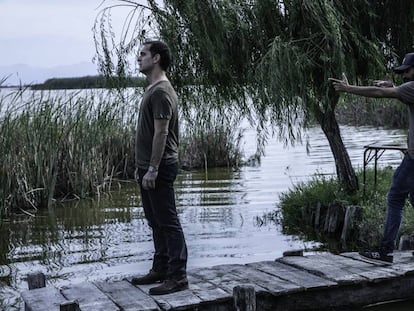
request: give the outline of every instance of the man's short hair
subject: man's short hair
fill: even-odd
[[[151,56],[158,54],[160,55],[160,66],[162,70],[166,71],[170,66],[172,62],[172,58],[171,51],[168,45],[164,42],[158,39],[147,39],[144,43],[144,45],[150,45],[149,52],[150,50]]]

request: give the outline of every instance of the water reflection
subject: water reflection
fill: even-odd
[[[280,193],[288,190],[295,183],[309,179],[314,173],[333,174],[335,167],[326,139],[319,129],[310,129],[310,154],[307,153],[305,144],[285,149],[281,143],[273,139],[266,149],[266,155],[262,160],[260,166],[246,167],[236,171],[229,169],[209,169],[207,173],[203,171],[183,172],[179,175],[176,185],[177,205],[189,248],[189,268],[227,263],[244,263],[262,260],[272,260],[281,256],[284,251],[294,248],[312,247],[315,243],[301,241],[297,237],[284,235],[275,223],[258,223],[257,218],[276,209]],[[145,221],[138,190],[134,183],[122,184],[122,191],[117,191],[99,201],[89,200],[57,206],[49,211],[40,211],[35,218],[22,215],[15,216],[5,221],[0,229],[0,309],[19,310],[20,302],[16,296],[18,291],[27,288],[25,277],[30,272],[41,271],[47,274],[47,283],[60,286],[73,282],[102,279],[115,279],[147,271],[151,266],[152,246],[151,233]],[[342,134],[355,167],[362,167],[363,146],[373,142],[372,137],[381,137],[382,142],[405,142],[405,132],[369,128],[342,127]],[[401,159],[399,152],[386,152],[381,159],[380,165],[397,165]],[[254,132],[247,130],[244,148],[246,155],[255,153]]]

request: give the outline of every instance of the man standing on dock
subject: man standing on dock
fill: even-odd
[[[176,93],[166,75],[166,71],[171,63],[171,53],[169,48],[163,41],[156,40],[145,42],[139,53],[138,59],[139,69],[147,78],[149,85],[144,93],[140,108],[135,140],[135,146],[136,178],[140,187],[143,207],[147,221],[152,230],[155,251],[153,259],[152,269],[144,276],[131,279],[134,285],[141,285],[162,282],[159,286],[150,289],[149,293],[153,295],[161,295],[183,290],[188,288],[188,283],[186,275],[187,255],[187,248],[182,228],[177,214],[173,184],[176,178],[178,170],[178,141],[179,137],[178,128],[178,99]]]
[[[387,196],[387,209],[383,239],[377,250],[359,253],[360,255],[368,259],[383,262],[392,263],[394,259],[392,255],[402,219],[403,209],[408,196],[411,200],[414,193],[414,66],[414,53],[408,53],[405,56],[401,66],[395,68],[394,71],[402,76],[404,83],[397,87],[388,81],[377,81],[375,86],[359,86],[349,85],[348,81],[329,78],[337,92],[344,92],[361,96],[380,98],[394,98],[399,100],[408,106],[409,111],[408,151],[401,163],[394,173],[392,184]]]

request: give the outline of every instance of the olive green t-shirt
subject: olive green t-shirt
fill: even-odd
[[[178,126],[178,100],[177,95],[169,81],[160,81],[147,90],[144,94],[141,103],[136,131],[135,142],[135,162],[137,167],[144,169],[148,169],[151,159],[153,138],[154,134],[154,119],[169,119],[168,133],[165,147],[161,163],[166,165],[178,162],[179,127]]]

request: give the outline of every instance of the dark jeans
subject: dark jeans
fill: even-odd
[[[381,251],[385,253],[389,253],[393,252],[402,219],[403,209],[408,196],[410,200],[413,204],[412,198],[414,197],[414,160],[407,155],[404,158],[402,162],[395,172],[393,178],[392,184],[387,196],[387,209],[383,240],[381,244]]]
[[[152,228],[154,245],[155,250],[152,270],[162,273],[166,273],[168,278],[179,279],[186,276],[187,252],[187,248],[182,228],[177,213],[175,201],[175,194],[173,184],[177,176],[178,168],[176,163],[171,165],[160,165],[155,185],[155,189],[151,190],[146,190],[142,188],[141,181],[147,170],[138,170],[143,207],[148,224]]]

